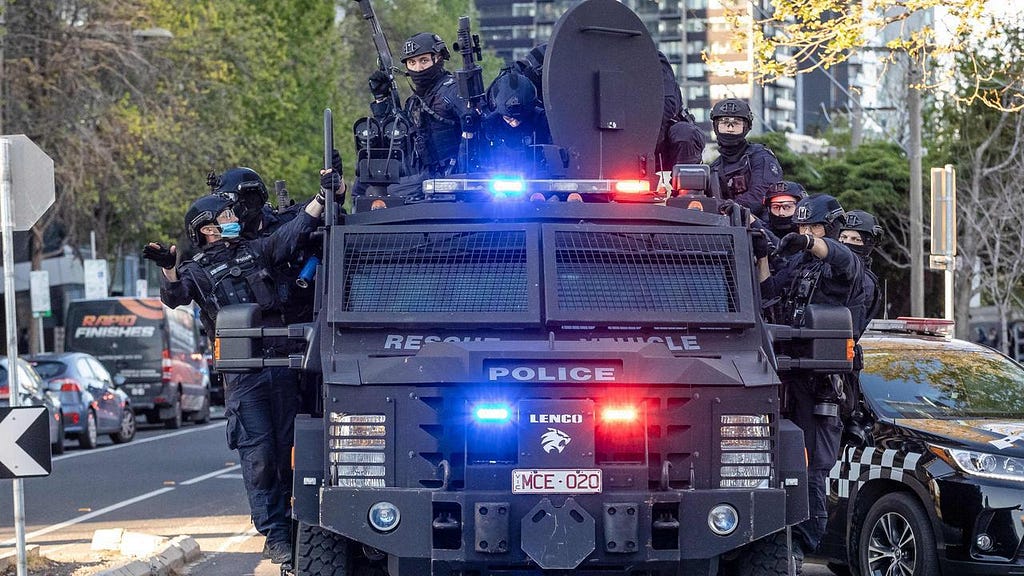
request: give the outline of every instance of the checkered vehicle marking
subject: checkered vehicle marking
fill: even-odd
[[[911,452],[903,453],[893,449],[879,449],[872,447],[862,448],[848,447],[842,453],[839,459],[831,469],[828,476],[828,487],[829,495],[849,499],[852,489],[867,481],[877,479],[889,479],[902,482],[905,472],[912,473],[923,454]]]

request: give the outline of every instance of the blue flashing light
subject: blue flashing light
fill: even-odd
[[[511,419],[512,412],[509,406],[498,404],[484,404],[474,407],[473,412],[474,417],[478,422],[485,423],[508,423]]]
[[[507,196],[524,193],[525,188],[525,182],[520,179],[496,178],[491,180],[490,187],[493,193]]]

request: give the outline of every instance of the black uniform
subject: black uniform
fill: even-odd
[[[291,556],[290,528],[291,471],[290,458],[293,439],[293,421],[298,405],[297,384],[294,372],[285,368],[269,368],[252,374],[230,375],[225,378],[228,447],[239,451],[243,477],[255,528],[267,537],[266,544],[275,562],[285,561]],[[222,240],[205,245],[191,259],[178,265],[178,282],[171,282],[161,275],[161,300],[171,308],[194,301],[199,304],[202,320],[209,334],[214,334],[217,312],[226,305],[241,303],[258,303],[266,326],[282,326],[288,322],[280,289],[280,282],[272,272],[273,267],[286,262],[302,238],[312,232],[318,221],[303,211],[272,234],[252,239]],[[286,342],[264,339],[265,353],[271,353]]]
[[[767,194],[772,190],[782,185],[783,179],[782,169],[775,155],[765,146],[755,143],[748,143],[735,152],[720,148],[721,155],[710,164],[713,177],[717,176],[723,198],[731,199],[750,209],[753,214],[760,218],[766,218],[764,201]]]
[[[810,303],[850,307],[862,282],[863,268],[861,260],[847,246],[830,238],[817,238],[814,242],[827,242],[829,250],[823,261],[806,252],[796,254],[787,261],[784,268],[761,283],[762,297],[769,301],[778,299],[773,311],[774,321],[797,326],[801,325],[803,307]],[[826,500],[827,475],[837,458],[843,426],[840,416],[821,416],[815,414],[815,406],[823,398],[834,392],[837,381],[833,376],[806,374],[791,374],[784,378],[788,403],[787,410],[789,417],[803,430],[808,459],[808,494],[811,517],[795,529],[805,551],[815,550],[824,532],[827,518]],[[853,318],[854,326],[864,321]]]
[[[457,160],[461,138],[461,116],[466,108],[465,101],[459,96],[457,83],[454,76],[439,63],[435,64],[439,71],[436,80],[423,90],[416,89],[413,95],[406,100],[404,110],[412,124],[413,154],[413,170],[422,178],[440,177],[449,174],[454,168]],[[382,121],[393,113],[391,102],[387,100],[371,104],[373,115]]]

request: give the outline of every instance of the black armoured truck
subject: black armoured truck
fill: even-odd
[[[227,371],[286,364],[319,378],[319,413],[299,416],[295,425],[294,510],[297,528],[295,572],[302,575],[553,574],[787,574],[787,528],[807,518],[805,453],[802,432],[780,414],[780,371],[792,370],[848,371],[852,353],[848,310],[810,306],[800,329],[764,323],[745,211],[718,214],[719,200],[704,192],[706,171],[681,167],[676,170],[676,193],[661,202],[643,191],[661,117],[662,89],[655,47],[637,15],[615,0],[586,0],[565,14],[555,26],[546,57],[544,92],[553,139],[566,160],[558,177],[532,180],[476,174],[424,182],[422,198],[382,197],[387,209],[366,210],[368,198],[357,199],[355,212],[324,226],[324,258],[317,275],[318,311],[314,324],[263,330],[254,306],[227,307],[218,318],[218,368]],[[307,342],[305,354],[278,359],[255,356],[260,337],[280,333]]]

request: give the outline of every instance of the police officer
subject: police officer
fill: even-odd
[[[712,178],[717,177],[722,198],[732,199],[751,210],[755,216],[764,217],[764,199],[773,186],[782,182],[783,174],[780,164],[772,152],[763,145],[747,142],[746,137],[752,127],[753,115],[749,105],[743,100],[732,98],[720,101],[713,106],[710,115],[720,154],[711,164]]]
[[[694,117],[683,104],[682,94],[673,69],[666,55],[658,49],[658,55],[661,66],[664,98],[663,107],[663,115],[656,153],[659,163],[658,170],[670,172],[675,164],[700,164],[706,144],[706,137],[703,131],[696,125]]]
[[[459,96],[457,83],[453,74],[444,68],[444,61],[450,59],[450,53],[444,41],[436,34],[423,32],[414,35],[404,42],[402,59],[412,83],[413,94],[406,100],[404,109],[412,125],[412,133],[414,152],[413,169],[419,177],[388,190],[390,194],[415,195],[421,179],[447,175],[455,168],[461,141],[461,115],[466,108],[465,101]],[[369,87],[376,100],[371,106],[374,116],[383,120],[395,112],[389,97],[391,82],[386,73],[377,69],[369,78]]]
[[[863,263],[864,275],[863,289],[865,306],[865,321],[860,333],[866,328],[866,324],[877,315],[881,307],[881,296],[878,278],[871,268],[872,264],[872,254],[882,234],[882,228],[878,223],[875,217],[866,211],[858,210],[852,210],[846,213],[846,218],[838,239],[860,257]]]
[[[322,214],[326,190],[340,191],[343,184],[337,174],[328,169],[321,179],[322,190],[299,215],[270,235],[249,239],[241,239],[242,225],[234,211],[235,201],[225,193],[207,195],[195,201],[184,216],[185,228],[196,252],[192,258],[176,266],[177,248],[154,242],[144,247],[143,256],[156,262],[163,270],[161,281],[161,300],[171,308],[196,301],[207,334],[214,334],[217,313],[224,306],[239,303],[257,303],[263,312],[266,325],[277,326],[284,324],[279,312],[280,304],[271,268],[285,261],[302,237],[314,229]],[[295,374],[289,369],[270,368],[254,373],[226,377],[226,406],[228,446],[239,451],[243,478],[255,527],[266,537],[264,555],[276,563],[290,562],[292,554],[290,523],[292,421],[295,415],[297,400]],[[272,349],[285,343],[264,338],[264,345]]]
[[[531,146],[551,143],[551,136],[545,112],[537,93],[537,89],[527,76],[513,66],[502,71],[487,89],[487,111],[482,118],[480,134],[485,143],[481,165],[493,173],[514,173],[538,176],[543,167]],[[468,171],[472,172],[476,167],[470,166]]]
[[[789,256],[785,267],[761,282],[762,297],[777,303],[773,306],[774,321],[799,327],[803,325],[803,313],[808,303],[851,307],[856,297],[854,288],[862,283],[862,262],[848,247],[837,240],[846,215],[837,199],[827,195],[814,195],[801,200],[797,205],[793,220],[798,230],[783,237],[777,250],[780,255]],[[827,516],[825,495],[828,471],[836,461],[843,426],[838,414],[838,404],[842,389],[841,380],[838,376],[797,373],[785,377],[788,416],[803,430],[808,460],[808,494],[810,518],[796,527],[795,540],[798,556],[811,552],[817,547],[824,532]]]
[[[769,228],[777,237],[781,238],[795,230],[796,226],[793,221],[797,203],[808,195],[801,184],[790,181],[784,181],[779,185],[772,186],[766,194],[765,202]]]

